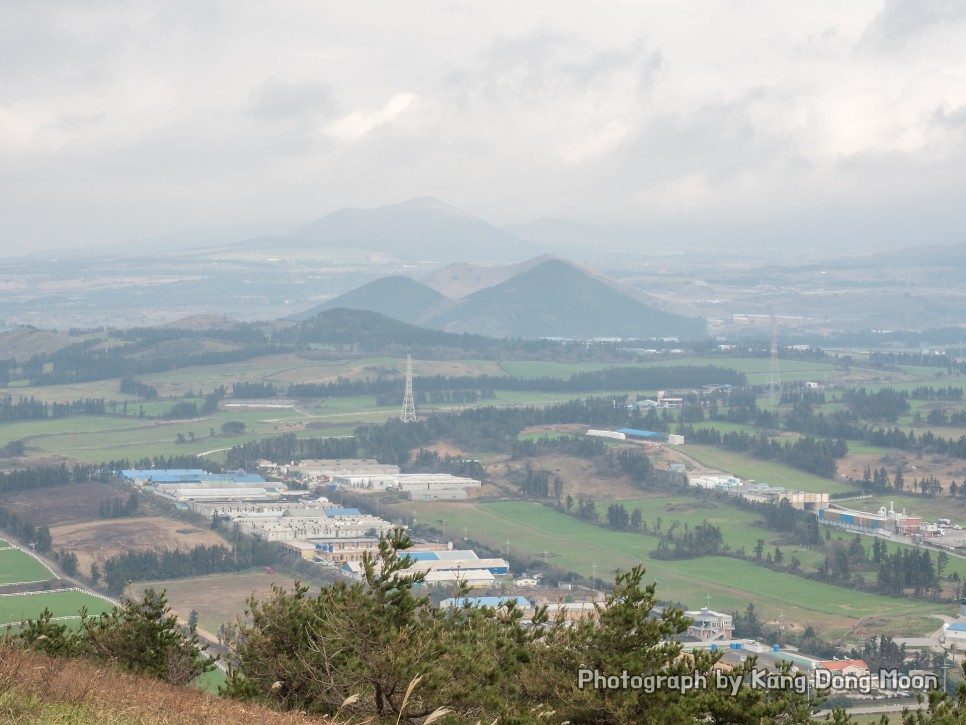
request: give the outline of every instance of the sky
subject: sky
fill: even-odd
[[[0,3],[0,256],[190,233],[213,242],[284,233],[342,207],[369,208],[429,195],[497,225],[522,224],[541,217],[573,219],[645,252],[665,245],[712,250],[865,250],[966,242],[966,2],[959,0],[813,0],[797,3],[756,0],[535,0],[508,2],[262,0],[37,0]]]

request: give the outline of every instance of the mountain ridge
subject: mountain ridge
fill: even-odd
[[[586,339],[598,337],[649,338],[658,337],[704,338],[706,332],[704,321],[667,312],[639,301],[620,289],[621,285],[596,272],[592,274],[569,261],[554,257],[539,257],[535,263],[513,266],[524,269],[494,285],[483,287],[459,299],[448,297],[420,282],[397,275],[376,280],[288,319],[306,320],[323,311],[342,308],[371,311],[399,321],[441,331],[499,337],[524,338],[557,337]]]

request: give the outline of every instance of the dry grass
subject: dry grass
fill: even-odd
[[[222,699],[191,688],[176,687],[155,680],[137,677],[85,661],[50,657],[13,648],[0,644],[0,721],[24,723],[110,723],[120,725],[180,725],[235,723],[258,723],[262,725],[282,725],[307,723],[324,724],[334,721],[295,713],[279,713],[258,705]]]
[[[132,489],[119,484],[91,483],[81,483],[60,487],[36,489],[4,495],[3,507],[28,518],[37,525],[55,526],[97,519],[101,502],[119,499],[125,503]]]
[[[74,553],[78,559],[78,570],[85,574],[90,570],[90,566],[95,560],[100,566],[107,559],[120,554],[137,551],[158,551],[162,549],[187,550],[199,545],[225,545],[225,540],[209,529],[198,528],[191,524],[160,517],[100,520],[86,523],[50,528],[55,547]]]

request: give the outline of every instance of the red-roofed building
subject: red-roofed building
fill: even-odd
[[[821,661],[816,663],[815,667],[848,674],[859,674],[868,672],[868,665],[860,658],[855,660],[843,660]]]
[[[814,664],[814,674],[816,685],[821,689],[829,688],[835,690],[856,690],[866,693],[875,685],[867,664],[861,659],[821,661]]]

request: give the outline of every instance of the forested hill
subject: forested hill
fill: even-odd
[[[476,291],[458,300],[446,297],[430,287],[405,277],[393,276],[376,280],[292,318],[302,320],[318,312],[340,308],[377,312],[393,319],[439,330],[501,338],[539,339],[548,337],[578,339],[609,337],[646,339],[669,337],[696,341],[707,337],[705,320],[671,313],[641,302],[617,288],[617,283],[609,283],[561,259],[550,258],[533,265],[499,283]]]
[[[483,289],[466,297],[456,306],[428,320],[426,325],[446,330],[522,338],[555,337],[586,339],[600,337],[644,338],[671,337],[693,340],[706,337],[706,321],[666,312],[640,302],[563,260],[550,259],[493,287]]]
[[[481,335],[432,330],[397,321],[374,312],[344,309],[327,310],[301,323],[284,322],[236,323],[233,327],[203,330],[163,327],[77,331],[62,336],[67,344],[56,349],[35,353],[24,359],[14,357],[0,358],[0,387],[20,380],[29,385],[69,384],[161,372],[194,365],[233,363],[281,353],[306,353],[306,347],[323,345],[327,351],[314,350],[312,354],[339,355],[342,347],[348,352],[380,353],[398,355],[408,352],[425,359],[472,357],[487,359],[511,359],[520,358],[562,361],[587,360],[614,362],[630,356],[607,346],[588,347],[549,340],[486,337]]]

